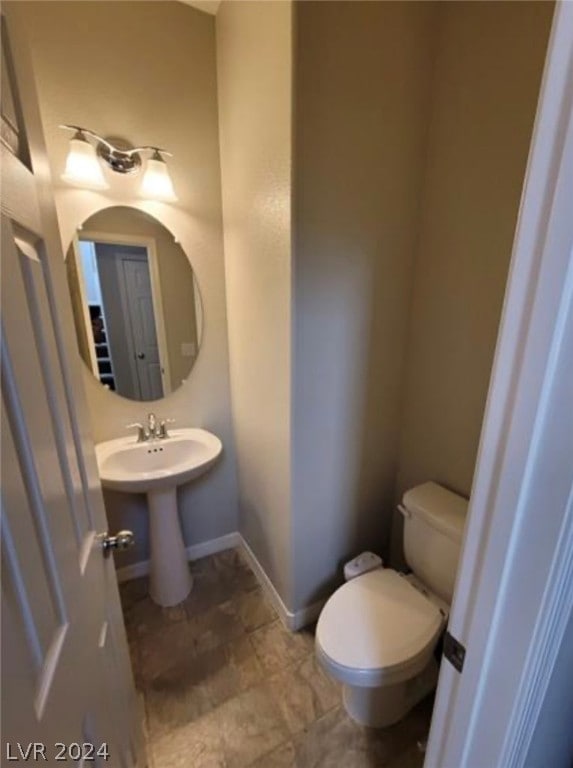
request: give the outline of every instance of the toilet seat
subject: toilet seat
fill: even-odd
[[[346,684],[370,687],[397,683],[416,675],[427,664],[445,620],[440,608],[393,569],[378,569],[350,581],[334,593],[323,608],[317,626],[316,635],[317,653],[324,666],[336,677]]]

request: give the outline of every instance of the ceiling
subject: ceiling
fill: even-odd
[[[180,0],[180,1],[197,9],[211,14],[216,15],[218,9],[220,4],[221,0]]]

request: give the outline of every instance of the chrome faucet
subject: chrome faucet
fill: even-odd
[[[134,422],[136,423],[127,424],[126,429],[136,428],[138,430],[137,435],[137,442],[139,443],[147,441],[149,437],[143,424],[138,422]]]
[[[137,435],[137,443],[152,441],[158,439],[164,439],[169,437],[167,426],[168,423],[173,423],[174,419],[168,419],[162,420],[158,423],[157,419],[154,413],[149,413],[147,417],[147,427],[138,422],[126,425],[126,429],[135,428],[138,430]]]

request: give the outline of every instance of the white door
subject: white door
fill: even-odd
[[[573,759],[572,694],[573,658],[568,648],[573,615],[573,16],[573,2],[557,3],[526,177],[469,510],[469,516],[448,631],[466,649],[442,663],[426,759],[425,768],[570,768]]]
[[[89,429],[64,268],[31,70],[18,20],[9,13],[11,51],[17,51],[16,70],[27,136],[20,130],[12,152],[2,145],[2,491],[2,755],[23,758],[31,743],[39,743],[36,762],[45,754],[48,765],[67,758],[68,764],[128,767],[144,764],[141,718],[130,665],[113,561],[103,554],[101,534],[106,531],[106,518]],[[28,751],[27,760],[34,763],[34,754]]]

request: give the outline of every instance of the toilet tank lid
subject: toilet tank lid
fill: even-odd
[[[461,541],[464,529],[468,505],[467,499],[453,492],[434,482],[426,482],[405,492],[403,498],[403,504],[407,511],[424,519],[431,525],[455,541]]]

